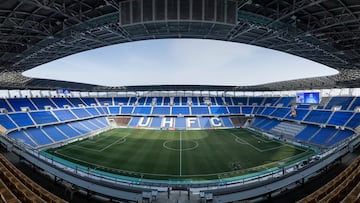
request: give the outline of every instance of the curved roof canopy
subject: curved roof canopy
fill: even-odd
[[[45,89],[68,88],[79,90],[96,91],[117,90],[121,91],[146,90],[228,90],[261,91],[358,87],[360,83],[360,5],[357,0],[212,0],[54,0],[6,0],[0,2],[0,88],[20,88]],[[21,75],[23,71],[62,57],[83,51],[114,44],[150,39],[159,39],[161,38],[188,38],[213,39],[250,44],[285,52],[306,58],[336,69],[341,73],[334,76],[312,78],[271,83],[262,85],[250,86],[162,86],[107,87],[59,81],[27,78]]]

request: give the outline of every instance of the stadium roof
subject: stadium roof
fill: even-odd
[[[358,87],[360,83],[360,5],[357,0],[217,0],[133,0],[129,1],[119,0],[6,0],[0,2],[0,88],[7,89],[15,88],[20,89],[45,89],[68,88],[76,90],[97,91],[117,90],[121,91],[146,90],[221,90],[264,91]],[[250,44],[285,52],[306,58],[336,69],[341,73],[334,76],[312,78],[279,82],[253,86],[168,86],[108,87],[60,81],[27,78],[20,74],[24,71],[59,58],[83,51],[114,44],[150,39],[160,39],[163,38],[193,38],[222,40]]]

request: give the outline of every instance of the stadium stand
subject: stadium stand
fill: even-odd
[[[9,117],[5,114],[0,114],[0,125],[6,129],[8,130],[15,129],[17,127],[14,122],[11,121]]]
[[[171,111],[170,107],[153,107],[153,109],[152,114],[157,115],[170,115],[170,109]]]
[[[339,106],[341,107],[341,110],[347,110],[352,101],[353,101],[354,97],[332,97],[331,99],[326,106],[325,109],[331,109],[332,107]]]
[[[8,110],[6,111],[10,112],[14,111],[6,101],[5,99],[0,99],[0,110],[2,108]]]
[[[49,98],[31,98],[31,101],[36,105],[37,109],[41,110],[45,109],[46,106],[54,108],[58,108],[57,107]]]
[[[32,118],[35,122],[35,123],[39,125],[41,124],[50,123],[55,123],[59,121],[54,117],[54,116],[51,111],[37,111],[35,112],[31,112],[29,113]]]
[[[352,202],[359,202],[360,198],[359,193],[354,193],[359,191],[360,173],[360,157],[359,157],[354,161],[342,172],[332,180],[311,194],[297,202],[300,203],[304,203],[327,202],[345,202],[343,203]]]
[[[28,114],[29,113],[25,113],[21,112],[19,113],[15,113],[9,114],[9,116],[12,120],[13,121],[17,124],[16,125],[20,127],[31,126],[35,125],[34,123]]]
[[[57,203],[65,203],[66,201],[58,197],[42,187],[32,180],[25,175],[19,170],[11,163],[1,154],[0,157],[0,174],[2,185],[7,187],[1,187],[1,194],[7,194],[2,196],[7,200],[4,202],[28,202],[32,203],[32,202],[36,203],[40,202]],[[7,192],[3,193],[4,190],[10,189]]]
[[[10,98],[6,100],[11,104],[11,105],[15,111],[21,111],[22,106],[23,107],[27,107],[31,110],[37,110],[37,109],[31,101],[27,98]]]
[[[170,109],[172,110],[171,115],[190,115],[190,112],[189,107],[176,107],[174,106]]]
[[[50,99],[54,102],[52,103],[55,103],[58,108],[65,108],[66,106],[70,107],[74,107],[75,106],[71,103],[65,98],[52,98]]]
[[[332,112],[330,111],[318,110],[314,110],[312,111],[308,114],[304,120],[309,122],[322,123],[326,123],[330,116]]]
[[[63,110],[53,110],[53,112],[57,118],[61,121],[68,121],[77,119],[77,117],[69,110],[65,109]]]

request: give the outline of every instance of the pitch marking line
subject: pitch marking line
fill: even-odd
[[[126,142],[126,137],[127,137],[130,135],[129,134],[125,135],[125,136],[118,139],[114,142],[106,146],[101,149],[94,149],[86,147],[84,147],[80,145],[75,145],[69,147],[73,148],[78,148],[90,151],[101,152],[116,144],[121,144]],[[67,150],[65,149],[67,148],[62,148],[64,149],[58,149],[57,151]]]
[[[181,132],[182,132],[181,130],[180,133],[180,139],[179,137],[180,141],[180,148],[179,152],[180,156],[179,154],[180,158],[180,162],[179,160],[180,164],[179,163],[180,167],[179,165],[180,168],[179,170],[180,172],[180,177],[182,174],[182,170],[181,172],[182,168],[181,166],[182,162],[182,138],[181,140],[182,136]]]
[[[233,133],[230,134],[233,135],[235,137],[235,141],[240,144],[248,145],[254,149],[259,152],[264,152],[273,150],[278,149],[286,146],[283,145],[278,147],[276,147],[265,149],[264,150],[257,147],[244,140],[240,138],[236,135]]]

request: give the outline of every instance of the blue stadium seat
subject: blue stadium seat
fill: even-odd
[[[286,118],[290,119],[299,120],[299,121],[303,120],[306,115],[308,114],[309,110],[305,109],[295,109],[296,113],[296,116],[293,116],[291,113],[286,116]]]
[[[125,105],[125,106],[128,105],[129,101],[129,97],[116,97],[112,98],[114,99],[114,105],[116,106],[120,104]]]
[[[79,122],[81,123],[81,124],[92,131],[95,131],[100,129],[100,127],[96,125],[95,125],[91,122],[89,121],[91,120],[84,120]]]
[[[175,121],[175,128],[179,130],[183,130],[186,129],[186,119],[181,117],[180,118],[176,118]]]
[[[291,112],[291,108],[276,108],[276,110],[270,115],[278,118],[283,118]]]
[[[152,108],[154,109],[153,110],[152,114],[157,115],[170,115],[170,107],[166,107],[162,106],[161,107],[156,106]]]
[[[173,115],[189,115],[190,113],[189,107],[175,107],[175,106],[171,108],[172,112],[170,113]]]
[[[265,105],[269,104],[270,106],[274,106],[276,102],[281,98],[279,97],[266,97],[264,103],[263,101],[263,105]]]
[[[21,113],[15,113],[9,114],[10,118],[20,127],[31,126],[35,125],[27,113],[23,112],[19,112]]]
[[[132,114],[133,108],[135,107],[129,106],[122,106],[121,109],[121,114]]]
[[[168,97],[164,97],[163,105],[169,105],[170,103],[170,98]]]
[[[242,115],[243,114],[252,114],[253,110],[253,107],[247,106],[241,106]]]
[[[304,129],[300,132],[300,133],[295,136],[296,139],[306,141],[316,133],[320,128],[317,126],[313,125],[309,125]]]
[[[26,144],[30,146],[35,148],[35,147],[39,146],[31,140],[24,132],[25,131],[14,131],[10,133],[7,135],[11,138],[15,139],[19,142],[25,143]]]
[[[97,97],[98,102],[101,106],[105,106],[105,104],[109,105],[110,106],[114,105],[113,102],[113,98],[111,97],[106,97],[108,98],[103,97],[99,97],[98,99]]]
[[[322,123],[326,123],[326,122],[329,118],[332,112],[331,111],[317,110],[312,110],[305,119],[305,121],[311,122]]]
[[[88,107],[86,108],[85,108],[88,113],[92,116],[97,116],[101,114],[97,111],[97,108],[102,108],[100,107],[95,108],[93,107]]]
[[[16,126],[10,119],[6,114],[0,114],[0,123],[4,128],[8,130],[15,129],[16,127]]]
[[[198,97],[191,97],[192,104],[193,106],[197,106],[199,104],[198,99]]]
[[[264,99],[266,98],[262,97],[249,97],[249,100],[248,105],[252,105],[257,104],[259,106],[263,105]]]
[[[152,104],[154,97],[147,97],[146,100],[145,105],[150,106]]]
[[[63,110],[53,110],[53,112],[57,118],[61,121],[65,121],[77,119],[76,116],[69,110],[65,109]]]
[[[221,117],[221,118],[223,122],[222,122],[225,128],[226,127],[234,127],[233,123],[232,123],[230,118],[228,117]]]
[[[42,128],[43,131],[55,141],[57,142],[60,141],[68,139],[68,137],[63,134],[63,133],[59,131],[57,127],[53,126],[46,126]]]
[[[211,128],[212,126],[209,119],[210,118],[202,117],[200,119],[199,117],[200,127],[203,128]]]
[[[333,128],[323,128],[318,131],[318,133],[309,141],[316,144],[323,145],[327,139],[328,139],[337,132],[337,129]]]
[[[224,98],[227,105],[237,105],[239,104],[234,101],[233,103],[233,100],[229,97],[226,97]]]
[[[138,107],[135,107],[133,114],[142,114],[147,115],[151,114],[151,112],[152,108],[150,107],[146,107],[142,106],[144,107],[136,106]]]
[[[67,124],[60,124],[55,126],[64,134],[69,137],[75,137],[81,135],[81,133],[77,131],[72,128]]]
[[[173,105],[178,106],[180,105],[180,97],[174,97],[173,100]]]
[[[138,105],[144,105],[145,103],[145,101],[146,97],[140,97],[140,99],[139,97],[137,101]]]
[[[351,102],[353,101],[354,97],[332,97],[331,99],[326,106],[325,109],[330,109],[334,106],[341,106],[342,111],[343,110],[347,110]]]
[[[87,97],[85,98],[81,98],[87,106],[89,106],[94,105],[99,106],[98,102],[94,99],[96,98]]]
[[[8,101],[11,105],[15,111],[21,111],[21,107],[27,107],[32,110],[37,110],[37,109],[31,102],[28,98],[10,98],[6,100],[8,100]]]
[[[5,109],[9,112],[13,112],[13,111],[9,105],[6,101],[5,99],[0,99],[0,108],[4,108]]]
[[[353,114],[353,112],[334,112],[334,113],[330,119],[328,123],[329,124],[333,125],[342,126],[346,124],[346,123],[350,118]]]
[[[158,106],[162,105],[163,101],[163,97],[156,97],[156,105]]]
[[[154,117],[151,122],[151,123],[150,127],[153,128],[160,128],[161,127],[162,119],[161,117]]]
[[[140,117],[132,117],[128,125],[130,127],[136,127],[137,126],[140,119]]]
[[[41,145],[45,145],[49,144],[54,143],[40,128],[29,128],[25,130],[25,133],[29,135],[37,144],[41,146]]]
[[[50,106],[55,109],[56,108],[58,107],[48,98],[33,98],[30,100],[32,100],[35,105],[36,105],[39,110],[41,110],[45,109],[45,106]]]
[[[223,99],[220,97],[215,97],[216,101],[218,105],[223,105],[224,103]]]
[[[109,126],[107,122],[103,120],[107,120],[106,119],[102,117],[100,118],[96,118],[90,119],[90,123],[91,122],[95,125],[99,127],[99,130],[101,127],[101,129],[106,127]]]
[[[228,109],[230,114],[240,114],[240,107],[238,106],[229,106]]]
[[[136,97],[130,97],[130,99],[128,105],[134,105],[136,103],[137,99]]]
[[[206,115],[210,114],[209,111],[208,107],[191,107],[191,111],[192,115]]]
[[[52,111],[39,111],[35,112],[30,112],[30,115],[32,118],[38,125],[43,124],[50,123],[54,123],[59,122],[54,116],[51,112]]]
[[[79,107],[81,105],[87,106],[86,105],[80,98],[67,98],[69,102],[71,102],[72,103],[74,107]]]
[[[281,104],[282,104],[283,107],[287,107],[291,106],[292,99],[293,100],[296,98],[292,97],[282,97],[278,100],[279,101],[275,103],[274,106]]]
[[[91,115],[83,108],[74,108],[76,109],[71,109],[71,110],[74,114],[75,115],[79,118],[84,118],[91,117]]]
[[[72,122],[67,124],[72,127],[72,128],[76,130],[82,134],[86,134],[90,132],[91,132],[91,130],[83,125],[82,123],[78,122]]]
[[[229,113],[226,107],[222,107],[212,106],[210,108],[211,114],[219,115],[228,114],[229,114]]]
[[[355,114],[346,125],[346,126],[354,129],[357,128],[360,124],[360,113],[356,112],[358,113],[355,113]]]
[[[265,108],[262,113],[262,115],[264,115],[268,116],[272,114],[275,110],[277,108],[273,107],[265,107]]]
[[[346,139],[355,133],[349,130],[340,130],[326,145],[327,146],[331,146],[340,142]]]
[[[352,104],[351,105],[349,109],[350,110],[355,110],[355,108],[360,107],[360,97],[356,97]]]
[[[120,107],[118,106],[110,106],[109,109],[110,114],[113,115],[119,115],[120,113]]]
[[[65,108],[64,106],[74,107],[75,106],[71,103],[65,98],[51,98],[52,101],[60,108]]]

